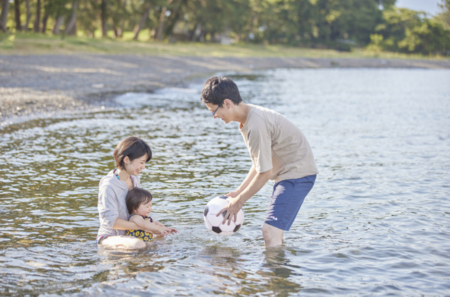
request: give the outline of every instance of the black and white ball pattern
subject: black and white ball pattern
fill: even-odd
[[[242,225],[244,221],[244,213],[242,209],[238,212],[236,222],[232,220],[228,226],[228,222],[222,223],[226,214],[226,211],[221,214],[220,216],[216,216],[220,211],[228,205],[227,196],[220,196],[214,198],[207,203],[204,210],[204,220],[207,227],[212,232],[221,236],[228,236],[233,234],[239,230]]]

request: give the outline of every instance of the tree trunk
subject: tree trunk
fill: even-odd
[[[114,18],[112,21],[113,25],[113,29],[115,37],[117,38],[121,38],[122,36],[122,30],[119,23],[119,26],[114,20]]]
[[[41,0],[37,0],[36,13],[36,17],[34,23],[34,32],[38,33],[40,32],[40,28],[41,8]]]
[[[244,39],[246,44],[247,43],[248,43],[250,39],[250,33],[252,33],[254,20],[255,20],[255,14],[252,14],[252,16],[249,23],[247,27],[245,39]]]
[[[113,18],[112,22],[114,35],[117,38],[121,38],[123,33],[122,31],[123,31],[120,24],[121,23],[117,24],[117,23]]]
[[[193,30],[191,31],[189,35],[188,40],[192,42],[192,40],[193,42],[196,35],[197,28],[199,25],[197,22],[194,26]]]
[[[185,5],[186,5],[187,0],[181,0],[178,6],[176,8],[174,13],[173,11],[167,23],[165,31],[165,35],[168,36],[172,35],[173,30],[177,22],[181,16],[182,6]]]
[[[64,16],[58,16],[55,21],[55,24],[53,28],[52,33],[56,35],[59,34],[61,25],[63,24],[64,20]]]
[[[30,0],[26,0],[26,22],[24,26],[23,25],[23,29],[26,33],[28,31],[29,27],[29,22],[31,17],[30,6]]]
[[[72,14],[70,19],[65,29],[65,33],[67,34],[71,34],[75,26],[77,13],[77,9],[78,1],[76,0],[72,2]]]
[[[44,16],[42,22],[42,31],[41,31],[44,35],[47,29],[47,24],[49,16],[47,13],[44,13]]]
[[[163,29],[164,21],[166,16],[167,8],[165,7],[163,7],[160,15],[159,22],[159,23],[156,30],[155,31],[155,39],[158,40],[162,40],[163,38]]]
[[[107,36],[107,0],[101,0],[101,22],[102,36],[105,37]]]
[[[162,40],[163,38],[163,33],[165,17],[166,17],[167,7],[162,7],[161,14],[160,13],[159,23],[155,31],[154,39],[157,40]],[[172,0],[168,0],[167,2],[167,6],[171,4],[174,1]]]
[[[16,31],[21,31],[22,29],[21,21],[20,16],[20,0],[14,0],[15,19],[16,25]]]
[[[200,36],[199,39],[200,42],[204,42],[206,40],[206,36],[208,32],[205,30],[201,30]]]
[[[112,24],[115,38],[121,38],[123,35],[124,20],[125,18],[123,16],[128,0],[120,0],[120,2],[119,9],[113,13],[112,20]],[[134,2],[131,2],[133,9],[134,7]]]
[[[7,16],[9,8],[9,0],[3,0],[2,6],[2,10],[0,16],[0,29],[4,32],[8,31],[7,30],[6,23],[7,25]]]
[[[75,36],[77,35],[77,28],[76,21],[75,23],[69,32],[68,32],[64,34]]]
[[[138,39],[138,36],[145,23],[145,22],[148,18],[151,9],[151,5],[149,4],[147,8],[146,7],[139,23],[137,27],[135,27],[135,34],[133,39],[136,40]]]

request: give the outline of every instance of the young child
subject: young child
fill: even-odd
[[[162,236],[177,233],[177,229],[166,227],[161,223],[153,219],[149,216],[152,209],[152,196],[150,192],[141,188],[132,188],[127,194],[126,199],[126,203],[128,211],[131,215],[128,221],[134,223],[143,230],[127,230],[125,235],[137,237],[145,242],[151,241],[154,238],[153,233]]]

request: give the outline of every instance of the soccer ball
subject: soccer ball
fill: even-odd
[[[220,211],[228,205],[227,196],[220,196],[214,198],[208,202],[204,210],[204,220],[207,227],[212,232],[221,236],[228,236],[233,234],[238,231],[243,223],[244,219],[244,213],[242,209],[237,213],[237,218],[235,223],[232,219],[229,226],[227,220],[224,225],[222,223],[224,218],[227,212],[223,212],[219,217],[216,216]]]

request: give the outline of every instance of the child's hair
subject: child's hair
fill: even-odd
[[[144,189],[136,187],[130,190],[129,190],[126,196],[126,205],[129,213],[131,214],[137,209],[138,209],[141,204],[146,204],[152,201],[152,194],[148,191]]]
[[[237,106],[242,100],[237,86],[230,78],[224,77],[219,77],[213,76],[206,81],[203,87],[201,94],[201,101],[204,103],[210,103],[215,105],[222,106],[225,99],[230,99]]]
[[[124,159],[127,155],[131,162],[132,161],[145,155],[146,153],[147,157],[146,162],[150,161],[152,157],[152,152],[149,146],[141,139],[137,137],[128,137],[120,142],[115,149],[113,154],[115,159],[116,167],[125,170]]]

